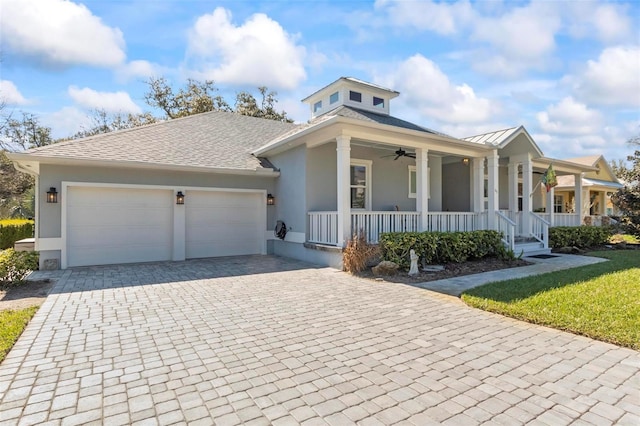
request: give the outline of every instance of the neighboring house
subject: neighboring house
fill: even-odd
[[[583,193],[582,197],[583,203],[582,210],[585,214],[585,218],[591,216],[590,221],[595,221],[602,216],[620,214],[611,201],[611,196],[623,186],[618,180],[605,158],[601,155],[589,156],[569,159],[569,161],[594,167],[597,169],[584,174],[582,181]],[[575,180],[573,176],[559,176],[558,185],[555,189],[555,193],[553,201],[553,212],[558,213],[573,213],[575,209]],[[546,202],[541,202],[541,208],[548,212]]]
[[[398,92],[352,78],[341,78],[303,100],[311,107],[311,121],[298,125],[255,118],[224,112],[212,112],[9,154],[18,169],[36,175],[36,249],[40,251],[41,267],[62,267],[133,262],[176,260],[218,256],[272,253],[337,267],[341,261],[341,248],[353,232],[364,231],[370,241],[377,241],[380,232],[394,231],[495,229],[504,233],[504,243],[518,251],[547,251],[548,227],[554,223],[554,214],[546,220],[534,213],[535,189],[541,175],[551,163],[559,177],[572,177],[576,200],[572,225],[579,225],[582,215],[583,174],[597,173],[597,165],[546,158],[523,126],[461,140],[391,116],[390,103]],[[280,219],[288,231],[283,241],[274,238],[273,228]]]

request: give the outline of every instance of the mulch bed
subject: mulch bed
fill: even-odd
[[[443,265],[445,270],[434,272],[425,272],[421,270],[419,274],[414,276],[409,276],[407,271],[400,271],[394,275],[381,277],[378,277],[373,274],[370,268],[366,269],[356,276],[369,279],[378,279],[382,278],[385,281],[403,283],[416,283],[432,281],[455,277],[480,273],[523,266],[530,265],[531,263],[521,259],[513,260],[503,260],[495,258],[484,258],[486,259],[475,260],[458,263],[451,263]]]

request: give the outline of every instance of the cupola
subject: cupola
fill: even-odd
[[[390,115],[390,109],[389,105],[390,100],[398,96],[399,92],[370,83],[351,77],[342,77],[302,100],[310,106],[311,116],[312,119],[330,111],[343,105],[354,108],[374,112],[383,115]]]

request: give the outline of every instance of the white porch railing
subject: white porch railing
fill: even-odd
[[[577,214],[569,213],[554,213],[553,227],[566,226],[580,226],[581,224]],[[536,214],[550,223],[550,213],[536,213]]]
[[[503,213],[498,211],[496,214],[496,223],[497,231],[502,233],[502,240],[504,244],[512,250],[516,249],[515,248],[515,241],[516,223],[509,218]]]
[[[488,225],[488,221],[486,212],[479,213],[471,212],[431,212],[427,214],[427,223],[425,227],[425,231],[440,232],[460,232],[487,229]]]
[[[317,212],[308,212],[309,222],[309,234],[308,241],[314,243],[332,245],[338,245],[338,230],[337,225],[338,213],[335,211],[319,211]]]
[[[544,248],[548,248],[549,228],[549,222],[538,215],[534,213],[530,213],[531,223],[531,236],[542,243]]]
[[[420,212],[400,212],[378,211],[364,211],[360,212],[351,212],[351,236],[362,231],[364,232],[369,242],[374,243],[378,242],[380,233],[389,232],[416,232],[420,230]]]

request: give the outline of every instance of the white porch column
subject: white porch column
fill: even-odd
[[[531,219],[530,217],[532,213],[532,193],[533,169],[532,160],[528,154],[522,164],[523,185],[522,228],[523,226],[522,232],[527,238],[531,233]]]
[[[546,194],[546,209],[549,214],[549,220],[550,226],[554,226],[555,214],[554,207],[554,200],[555,188],[552,187]]]
[[[473,174],[472,178],[473,186],[472,185],[473,191],[472,193],[473,197],[473,211],[477,213],[484,211],[484,157],[473,158]]]
[[[575,213],[577,216],[578,223],[574,225],[579,226],[583,223],[583,198],[582,177],[582,173],[576,173],[575,176],[574,201],[575,209]]]
[[[515,162],[510,162],[508,165],[508,188],[509,194],[508,203],[509,211],[514,213],[518,211],[518,175],[519,177],[518,168],[519,164]],[[515,218],[515,216],[511,219]]]
[[[420,229],[423,231],[427,229],[428,214],[428,200],[430,181],[429,183],[428,166],[428,149],[420,148],[416,148],[416,208],[420,213]]]
[[[487,156],[488,172],[488,227],[492,230],[496,228],[496,213],[499,209],[499,157],[496,150],[493,150],[491,154]]]
[[[347,241],[351,236],[351,207],[350,184],[350,137],[345,135],[336,137],[337,147],[337,210],[338,216],[337,220],[338,246],[344,247]]]

